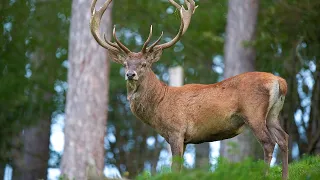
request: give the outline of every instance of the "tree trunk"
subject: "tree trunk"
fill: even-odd
[[[258,6],[259,8],[258,0],[229,0],[228,9],[227,25],[226,30],[227,33],[225,47],[225,62],[224,79],[241,73],[255,70],[254,65],[255,60],[256,56],[254,48],[245,44],[249,42],[255,40],[255,35],[257,20]],[[245,130],[242,134],[238,135],[238,136],[228,140],[221,141],[220,155],[227,158],[232,161],[239,161],[247,157],[251,157],[256,158],[257,156],[262,157],[262,149],[258,142],[255,138],[253,134],[249,130]]]
[[[61,165],[62,175],[66,176],[70,179],[88,179],[88,173],[101,175],[104,168],[104,138],[106,133],[108,93],[109,63],[107,59],[107,54],[106,50],[99,46],[91,34],[89,27],[91,1],[74,0],[72,4],[72,13],[69,44],[69,60],[68,83],[68,87],[66,107],[65,134],[65,146]],[[109,36],[111,32],[111,11],[109,8],[105,14],[106,19],[102,19],[103,24],[107,27],[105,32]],[[97,7],[102,6],[99,3]]]
[[[31,64],[33,72],[33,76],[30,77],[34,84],[31,84],[30,91],[33,92],[30,96],[30,105],[39,110],[37,112],[35,122],[23,129],[17,137],[17,142],[21,143],[19,147],[16,147],[14,151],[15,153],[13,160],[14,165],[12,177],[13,180],[24,180],[47,179],[47,173],[50,149],[49,151],[50,137],[51,117],[53,110],[53,87],[55,82],[54,80],[54,73],[47,72],[41,68],[48,66],[48,62],[53,60],[47,51],[42,47],[36,47],[31,58]],[[37,87],[41,86],[42,81],[38,80],[37,77],[44,75],[48,77],[46,82],[48,89]]]
[[[311,108],[310,112],[309,125],[307,129],[307,135],[309,144],[308,145],[307,152],[304,153],[313,154],[320,154],[320,60],[316,60],[316,70],[314,74],[314,84],[312,92],[311,101]],[[300,152],[301,147],[299,147],[300,149],[299,148]]]
[[[316,75],[315,80],[316,78],[317,83],[315,83],[314,90],[316,92],[314,97],[312,97],[314,105],[313,104],[314,110],[314,116],[317,117],[316,121],[314,124],[315,128],[313,129],[317,129],[315,135],[314,139],[313,139],[315,143],[315,147],[309,149],[312,149],[313,153],[313,154],[320,155],[320,60],[318,55],[316,62]]]
[[[46,116],[46,119],[39,120],[36,125],[27,128],[23,130],[21,137],[23,143],[23,147],[20,155],[15,157],[15,166],[13,170],[13,175],[12,180],[26,180],[43,179],[47,179],[47,174],[49,155],[49,140],[50,134],[51,116]]]
[[[4,163],[0,163],[0,178],[1,180],[4,179],[5,168],[5,164]]]
[[[196,154],[195,167],[198,168],[204,168],[209,167],[209,143],[200,143],[202,144],[197,144],[195,145],[196,149]]]

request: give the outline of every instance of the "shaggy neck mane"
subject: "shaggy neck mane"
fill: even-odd
[[[166,94],[168,86],[164,83],[159,80],[154,73],[150,70],[143,77],[137,81],[132,82],[128,81],[127,82],[127,98],[130,102],[130,107],[132,111],[137,117],[146,122],[148,120],[149,120],[152,114],[154,115],[155,111],[157,107],[161,102],[164,98]]]

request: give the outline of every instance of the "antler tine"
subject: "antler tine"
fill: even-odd
[[[182,11],[183,17],[182,15],[184,22],[184,29],[182,34],[184,34],[188,28],[190,23],[192,14],[194,14],[195,11],[198,6],[195,6],[195,4],[194,0],[184,0],[185,4],[186,4],[188,9],[186,10],[182,5],[183,10]]]
[[[121,49],[127,54],[131,53],[131,51],[124,45],[119,41],[116,35],[116,25],[114,25],[113,32],[113,36],[116,42]]]
[[[90,29],[92,34],[97,42],[103,47],[109,50],[117,52],[120,52],[118,48],[114,48],[116,47],[110,45],[110,42],[106,41],[103,40],[100,35],[99,28],[102,16],[105,11],[112,0],[109,0],[105,2],[101,8],[97,11],[96,11],[95,7],[97,0],[93,0],[92,4],[91,5],[91,11],[92,15],[90,21]]]
[[[152,33],[152,26],[151,24],[150,29],[149,35],[147,39],[143,45],[141,52],[144,53],[146,53],[147,47],[147,46],[149,43],[151,39]]]
[[[163,36],[163,31],[162,31],[160,36],[151,46],[147,48],[147,52],[152,51],[153,48],[159,43]]]
[[[178,9],[179,9],[183,8],[177,3],[173,0],[167,0]]]
[[[95,11],[95,7],[97,0],[93,0],[91,4],[91,14],[93,15]]]
[[[107,39],[105,32],[103,36],[105,41],[110,45],[116,48],[120,51],[121,51],[121,50],[117,44],[112,42],[108,40]]]
[[[185,7],[180,5],[173,0],[168,0],[171,4],[180,10],[180,14],[181,22],[180,28],[177,35],[170,41],[166,43],[159,45],[154,46],[154,48],[161,48],[163,49],[168,48],[172,46],[179,41],[181,37],[186,31],[187,30],[191,20],[192,15],[197,7],[195,4],[194,0],[184,0],[185,3],[187,7],[187,9],[185,9]],[[150,47],[149,49],[151,49]]]
[[[181,17],[181,21],[180,27],[177,35],[170,41],[166,43],[154,46],[154,48],[159,48],[163,49],[168,48],[172,46],[177,43],[180,39],[182,35],[184,27],[184,25],[183,18]],[[180,10],[180,17],[181,15],[182,17],[182,8]]]
[[[178,9],[180,10],[182,7],[182,14],[184,14],[180,17],[183,18],[184,24],[184,28],[182,34],[183,35],[185,33],[189,26],[191,19],[192,13],[193,15],[195,11],[198,6],[195,6],[195,1],[193,0],[184,0],[185,5],[186,3],[187,9],[185,9],[183,5],[181,6],[173,0],[167,0]]]

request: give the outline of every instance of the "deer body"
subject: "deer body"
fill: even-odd
[[[110,56],[114,62],[122,64],[125,68],[126,73],[125,77],[127,81],[127,97],[130,102],[130,107],[135,116],[153,128],[168,141],[171,147],[172,155],[182,157],[185,149],[186,144],[208,142],[231,138],[241,133],[245,126],[249,127],[263,147],[264,151],[264,160],[270,166],[273,151],[276,143],[279,145],[282,155],[283,179],[288,178],[288,134],[281,128],[278,117],[283,105],[287,89],[287,85],[285,80],[269,73],[257,72],[244,73],[230,78],[215,84],[190,84],[179,87],[170,87],[158,80],[151,67],[153,63],[157,62],[160,58],[164,49],[171,47],[178,42],[181,37],[186,31],[190,23],[191,18],[197,6],[193,0],[184,0],[187,6],[187,10],[172,0],[168,0],[174,6],[180,10],[181,23],[178,33],[171,41],[159,45],[163,32],[160,36],[153,44],[148,47],[152,34],[152,25],[150,28],[150,33],[144,44],[140,53],[132,52],[116,38],[115,27],[113,30],[113,35],[115,43],[101,37],[99,30],[100,21],[103,14],[112,0],[107,0],[97,12],[94,7],[97,0],[93,0],[91,9],[92,15],[90,22],[91,31],[93,36],[100,45],[108,50]]]
[[[152,127],[168,141],[174,136],[178,136],[174,139],[183,139],[183,144],[209,142],[231,138],[241,133],[245,126],[247,119],[253,112],[247,111],[245,109],[252,109],[255,111],[259,109],[266,110],[264,113],[266,118],[272,106],[278,102],[283,104],[286,91],[286,87],[283,79],[268,73],[253,72],[242,74],[215,84],[203,85],[205,84],[190,84],[179,87],[170,87],[160,81],[151,70],[141,82],[137,82],[137,88],[131,90],[129,87],[136,86],[127,81],[128,93],[128,97],[132,112],[141,120]],[[276,111],[280,111],[282,107],[280,105]],[[252,88],[251,92],[248,87]]]

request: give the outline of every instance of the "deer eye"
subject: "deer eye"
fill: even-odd
[[[125,61],[123,64],[123,67],[126,67],[127,65],[127,63]]]
[[[146,62],[143,62],[142,65],[142,67],[146,67]]]

